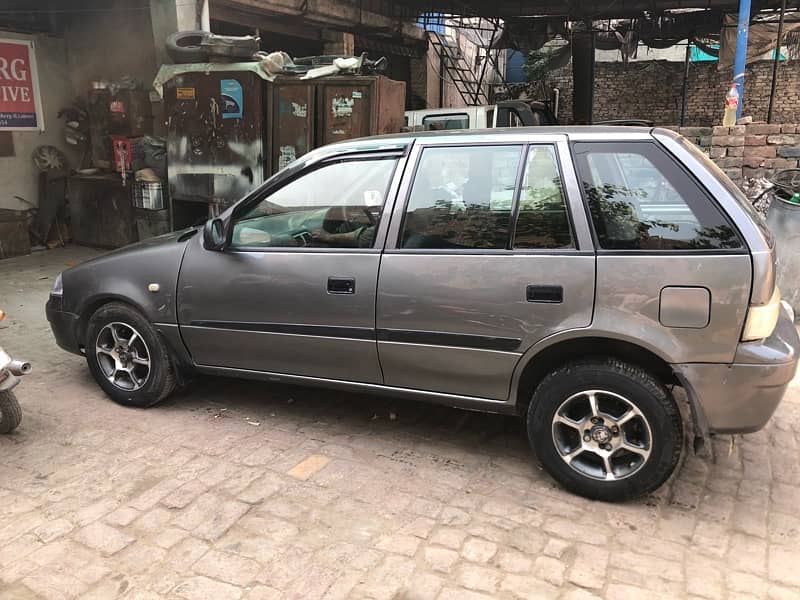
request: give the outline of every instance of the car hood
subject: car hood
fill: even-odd
[[[135,306],[152,322],[175,323],[175,292],[181,263],[188,241],[199,233],[197,227],[159,236],[109,252],[65,271],[62,275],[63,287],[63,310],[87,317],[98,306],[108,301],[121,301]]]

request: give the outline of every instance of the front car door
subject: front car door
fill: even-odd
[[[181,334],[195,364],[210,369],[235,369],[370,383],[382,383],[375,338],[375,297],[381,249],[388,225],[383,217],[398,179],[405,153],[404,147],[392,149],[385,144],[381,151],[338,156],[313,163],[282,186],[238,204],[231,217],[229,245],[221,252],[203,249],[201,236],[195,236],[186,252],[179,279],[177,299]]]
[[[581,201],[565,135],[504,134],[461,137],[459,144],[445,138],[423,138],[414,146],[407,171],[414,170],[401,187],[381,266],[377,318],[379,355],[386,385],[507,402],[512,374],[523,353],[541,339],[560,331],[590,325],[594,300],[595,256],[584,209]]]

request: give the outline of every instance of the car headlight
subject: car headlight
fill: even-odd
[[[50,294],[56,296],[63,296],[63,288],[62,275],[60,272],[55,279]]]

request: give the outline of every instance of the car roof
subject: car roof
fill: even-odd
[[[447,142],[467,143],[501,142],[506,138],[511,142],[518,143],[527,137],[544,137],[565,136],[573,141],[585,140],[590,141],[610,141],[638,139],[649,139],[659,130],[648,127],[626,126],[599,126],[545,126],[475,129],[405,132],[347,140],[328,147],[332,150],[338,146],[359,147],[363,146],[365,150],[380,144],[398,145],[409,144],[415,141],[426,143]]]

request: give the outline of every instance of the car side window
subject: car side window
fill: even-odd
[[[513,245],[514,249],[555,249],[575,247],[562,184],[554,147],[547,145],[534,145],[529,148],[520,195],[518,212]]]
[[[658,147],[650,142],[629,142],[599,143],[577,143],[573,146],[578,171],[600,247],[604,249],[649,250],[736,249],[743,247],[738,234],[705,192]]]
[[[234,222],[231,247],[371,248],[374,244],[374,235],[381,218],[389,185],[397,160],[392,158],[353,160],[327,164],[308,172],[272,193]]]
[[[400,247],[434,249],[506,249],[508,244],[516,176],[521,158],[521,145],[508,146],[436,147],[424,149],[420,158],[405,213],[400,239]]]

